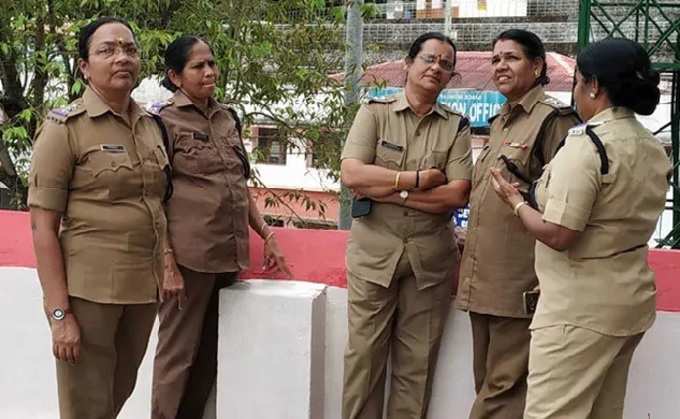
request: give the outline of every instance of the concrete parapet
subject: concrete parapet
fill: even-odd
[[[287,419],[318,419],[323,417],[324,379],[325,310],[326,304],[325,285],[306,282],[252,280],[221,290],[220,299],[217,392],[217,418],[259,419],[268,418]]]

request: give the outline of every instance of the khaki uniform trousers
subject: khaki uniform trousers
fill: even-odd
[[[131,394],[135,386],[138,368],[143,358],[156,315],[157,304],[102,304],[70,296],[70,307],[79,324],[81,335],[80,358],[76,365],[57,360],[56,365],[60,415],[60,419],[112,419],[116,417]]]
[[[583,328],[567,325],[559,325],[532,330],[527,397],[524,419],[621,419],[623,415],[624,402],[629,368],[633,354],[644,333],[631,336],[608,336]]]
[[[182,310],[178,310],[176,299],[166,300],[160,304],[158,342],[154,363],[152,391],[152,419],[192,419],[201,418],[216,378],[217,366],[217,350],[219,291],[236,280],[238,274],[234,272],[216,274],[196,272],[185,267],[179,266],[185,285],[186,299]]]
[[[528,372],[529,348],[531,335],[529,329],[531,319],[503,317],[481,314],[470,312],[473,340],[473,365],[475,384],[475,389],[477,394],[470,413],[470,419],[522,419],[524,410],[526,394],[526,380]]]
[[[348,273],[348,301],[349,335],[344,364],[344,384],[342,414],[343,419],[383,419],[387,359],[391,351],[392,370],[387,413],[387,419],[424,419],[427,414],[432,384],[441,338],[451,302],[452,282],[449,278],[436,285],[420,290],[416,289],[416,280],[405,252],[399,262],[389,289],[363,280]]]

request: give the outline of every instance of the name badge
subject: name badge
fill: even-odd
[[[100,146],[100,150],[109,153],[115,154],[119,154],[126,153],[126,149],[124,145],[116,144],[101,144]]]
[[[386,148],[396,151],[400,152],[403,151],[403,146],[391,143],[383,139],[382,141],[381,139],[380,145]]]
[[[503,144],[508,146],[512,148],[527,149],[528,147],[528,145],[523,143],[515,142],[510,142],[509,140],[505,140]]]
[[[209,137],[207,134],[199,132],[194,132],[193,134],[193,138],[197,140],[204,141],[208,141]]]

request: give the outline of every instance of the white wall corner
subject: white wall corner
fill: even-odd
[[[288,419],[318,419],[323,417],[324,379],[324,361],[326,286],[322,284],[293,281],[252,280],[239,283],[221,291],[220,301],[217,391],[217,418],[261,419],[265,418]]]

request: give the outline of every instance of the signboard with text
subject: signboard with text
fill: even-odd
[[[488,119],[498,113],[502,105],[506,102],[506,98],[498,92],[494,91],[484,91],[468,89],[464,90],[460,89],[446,89],[441,92],[438,98],[438,102],[449,106],[469,118],[472,127],[479,128],[488,127]],[[403,88],[393,87],[374,88],[368,88],[367,95],[368,99],[380,99],[388,97],[400,92]]]

